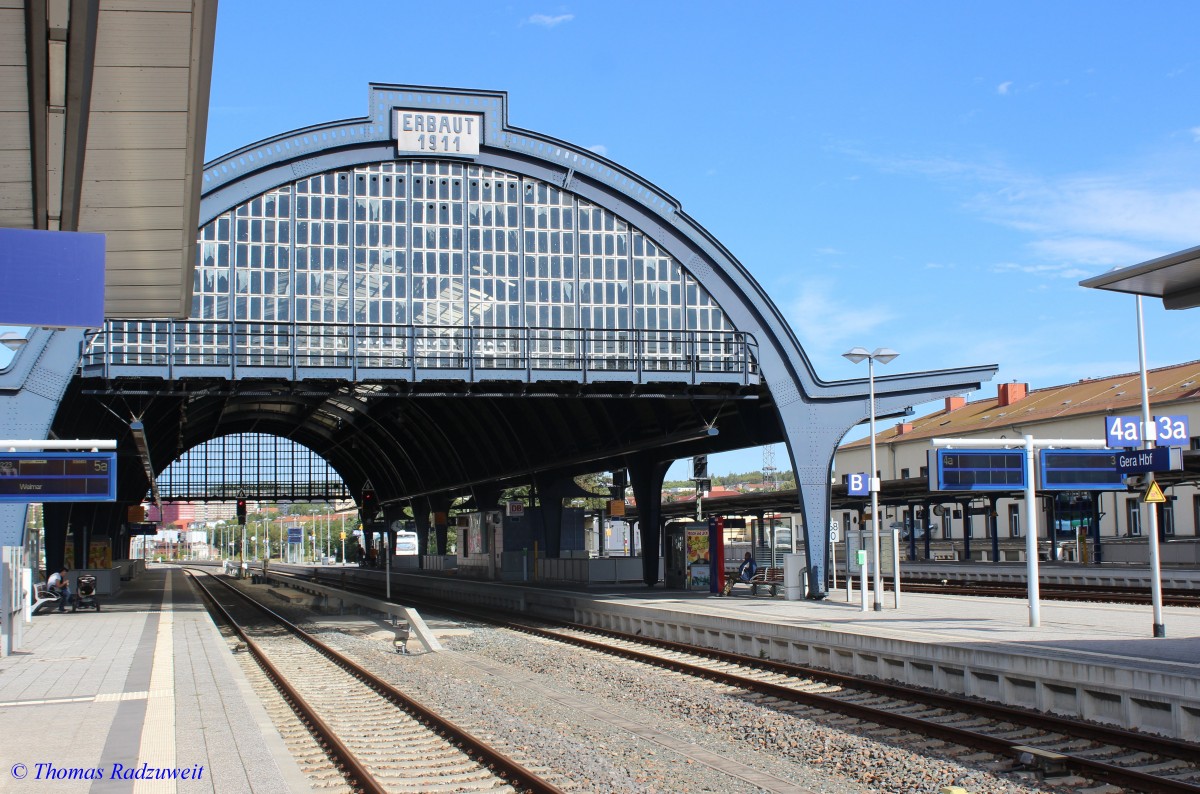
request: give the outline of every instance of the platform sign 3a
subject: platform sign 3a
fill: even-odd
[[[1150,428],[1153,435],[1149,440],[1165,445],[1187,445],[1190,438],[1189,419],[1186,415],[1154,416]],[[1110,416],[1105,418],[1107,443],[1109,447],[1115,448],[1136,446],[1142,444],[1141,431],[1142,423],[1140,417],[1120,416]]]

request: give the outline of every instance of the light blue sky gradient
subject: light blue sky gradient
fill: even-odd
[[[1026,381],[1034,388],[1137,369],[1133,298],[1078,287],[1079,279],[1200,244],[1200,60],[1195,44],[1200,6],[1193,2],[779,2],[478,2],[436,3],[221,0],[206,158],[297,127],[365,114],[368,81],[507,90],[510,123],[591,148],[661,186],[726,246],[774,296],[823,379],[865,377],[867,369],[840,358],[852,346],[889,346],[902,354],[877,374],[996,363],[999,381]],[[1198,312],[1165,312],[1158,301],[1146,301],[1148,356],[1152,367],[1196,359]],[[758,469],[763,459],[758,450],[720,456],[709,463],[713,473]],[[670,476],[688,477],[690,467],[677,465]],[[790,466],[781,446],[776,465]]]

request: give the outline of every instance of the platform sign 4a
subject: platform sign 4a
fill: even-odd
[[[1150,426],[1150,431],[1153,435],[1149,440],[1165,445],[1185,445],[1189,443],[1190,436],[1189,421],[1187,415],[1155,416]],[[1142,422],[1140,417],[1120,416],[1105,417],[1107,445],[1113,448],[1139,446],[1142,442],[1141,434]]]

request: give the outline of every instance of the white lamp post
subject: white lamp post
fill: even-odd
[[[871,497],[872,532],[872,555],[874,611],[881,611],[883,599],[880,554],[880,518],[878,504],[878,492],[880,488],[880,479],[877,475],[876,442],[876,420],[874,378],[873,370],[875,361],[886,365],[900,354],[888,348],[877,348],[871,353],[864,348],[856,347],[842,355],[855,364],[868,360],[869,397],[870,405],[870,462],[869,489]]]
[[[1152,637],[1161,638],[1166,636],[1162,607],[1162,587],[1157,504],[1147,504],[1148,545],[1151,581],[1152,610],[1153,614]],[[1142,449],[1152,449],[1155,445],[1155,427],[1152,422],[1148,392],[1147,374],[1142,306],[1142,297],[1139,293],[1136,297],[1136,307],[1142,413],[1143,420],[1142,433]],[[1154,482],[1154,472],[1147,472],[1146,483],[1148,489]]]

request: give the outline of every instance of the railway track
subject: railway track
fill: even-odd
[[[523,633],[725,684],[772,701],[841,714],[854,719],[979,750],[1053,778],[1074,775],[1136,791],[1200,794],[1200,745],[888,683],[694,646],[569,624],[554,627],[481,611],[464,612],[431,602],[423,608],[495,623]]]
[[[1159,792],[1200,792],[1200,745],[1142,734],[890,684],[665,641],[652,640],[580,626],[549,629],[510,620],[505,624],[522,632],[636,660],[734,686],[780,701],[795,703],[989,752],[1052,776],[1070,773],[1138,791]]]
[[[1039,585],[1040,597],[1045,600],[1054,600],[1084,602],[1098,602],[1142,605],[1151,603],[1151,595],[1147,590],[1139,588],[1111,586],[1089,587],[1084,586],[1043,583]],[[988,597],[1027,598],[1027,588],[1024,582],[1002,583],[976,583],[948,580],[942,583],[917,580],[902,582],[902,589],[907,592]],[[1183,590],[1164,590],[1162,603],[1167,606],[1200,607],[1200,594]]]
[[[560,794],[562,789],[410,698],[379,677],[206,570],[204,579],[189,570],[217,619],[230,625],[354,790],[374,794],[439,790]],[[248,627],[234,617],[249,608],[270,621],[269,627]],[[207,583],[221,585],[221,598]]]

